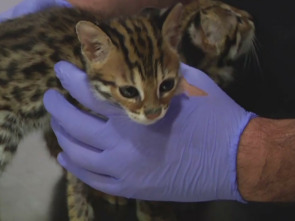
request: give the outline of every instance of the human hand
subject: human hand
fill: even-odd
[[[52,127],[64,152],[58,156],[59,163],[84,182],[96,189],[113,195],[148,200],[173,201],[182,201],[186,202],[216,200],[221,199],[242,200],[237,188],[236,178],[236,163],[237,151],[240,135],[254,114],[246,111],[238,105],[230,98],[210,79],[205,74],[198,70],[182,64],[180,71],[188,82],[207,92],[207,96],[199,97],[179,95],[174,98],[165,117],[151,126],[141,125],[131,121],[121,108],[114,107],[107,102],[96,99],[91,93],[87,80],[87,75],[70,64],[65,62],[61,62],[56,65],[57,75],[64,87],[82,104],[95,112],[100,113],[108,117],[108,122],[78,109],[65,100],[58,92],[51,90],[46,93],[44,99],[45,108],[52,114]]]
[[[19,3],[19,4],[5,12],[0,15],[0,22],[4,21],[5,20],[24,15],[25,14],[36,12],[45,8],[52,6],[64,6],[68,7],[71,5],[65,0],[23,0],[23,1]]]

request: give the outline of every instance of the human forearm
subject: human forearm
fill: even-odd
[[[251,121],[245,130],[241,138],[239,149],[237,162],[238,184],[241,195],[248,201],[266,202],[283,201],[295,201],[295,120],[274,120],[258,117]]]

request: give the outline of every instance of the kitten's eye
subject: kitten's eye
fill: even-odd
[[[119,90],[122,96],[128,98],[135,98],[139,96],[139,92],[138,91],[135,87],[131,86],[126,86],[124,87],[120,87]]]
[[[174,79],[166,79],[168,80],[164,80],[160,85],[160,88],[159,89],[161,93],[167,92],[173,89],[174,87],[175,82]]]

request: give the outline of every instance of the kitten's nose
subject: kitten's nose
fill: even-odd
[[[152,109],[148,109],[144,110],[144,113],[147,118],[151,120],[155,119],[160,116],[162,109],[163,108],[150,108]]]

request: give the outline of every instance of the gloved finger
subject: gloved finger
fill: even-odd
[[[43,101],[46,109],[64,129],[70,136],[74,137],[78,140],[83,140],[87,145],[92,146],[96,146],[97,141],[104,141],[107,145],[111,145],[109,141],[117,139],[106,139],[107,133],[105,129],[107,125],[105,121],[98,118],[88,113],[82,111],[77,108],[68,102],[61,94],[54,90],[50,90],[45,93]]]
[[[5,12],[0,15],[0,22],[2,21],[16,17],[17,17],[30,13],[36,12],[48,7],[56,5],[58,6],[67,7],[71,7],[71,4],[65,0],[41,0],[43,1],[37,0],[23,0],[23,1],[19,3],[19,4]]]
[[[123,109],[115,105],[108,101],[101,99],[94,95],[93,90],[90,85],[88,81],[87,74],[72,64],[64,61],[60,61],[55,66],[55,70],[58,77],[62,85],[71,95],[73,97],[86,107],[98,113],[108,117],[114,115],[121,114],[123,113]]]
[[[102,174],[94,173],[92,172],[76,166],[64,153],[60,153],[57,158],[58,161],[60,165],[73,174],[83,182],[87,184],[93,188],[109,194],[116,195],[114,194],[118,192],[118,187],[120,180],[116,178]]]
[[[89,171],[91,171],[102,174],[106,174],[110,176],[116,177],[117,173],[112,172],[109,163],[108,157],[104,154],[103,150],[96,147],[92,147],[80,142],[66,133],[61,126],[60,126],[53,121],[52,127],[57,138],[59,144],[68,158],[78,166]]]

